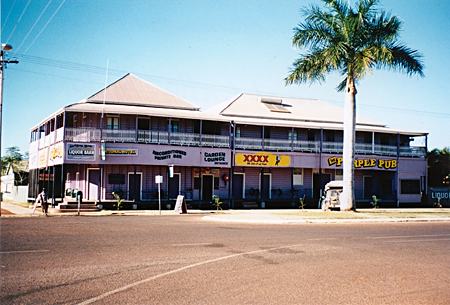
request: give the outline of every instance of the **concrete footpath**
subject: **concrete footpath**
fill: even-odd
[[[187,215],[203,215],[202,220],[207,221],[230,223],[271,224],[294,224],[317,223],[372,223],[395,222],[450,222],[450,209],[446,208],[437,209],[427,208],[419,209],[360,209],[356,212],[341,212],[337,211],[325,212],[315,209],[300,210],[298,209],[274,210],[261,209],[255,210],[225,210],[221,211],[203,210],[189,210]],[[42,212],[39,206],[33,215],[33,208],[29,208],[10,202],[1,202],[2,217],[45,217]],[[108,210],[99,211],[81,212],[80,216],[159,216],[160,214],[158,210],[124,210],[120,211]],[[76,216],[77,212],[62,212],[57,209],[49,208],[49,217],[62,216]],[[172,210],[162,210],[160,215],[179,215]]]

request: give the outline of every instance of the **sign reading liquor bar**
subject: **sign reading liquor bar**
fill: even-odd
[[[74,160],[91,161],[95,161],[96,157],[96,144],[67,144],[67,152],[66,156],[67,160]]]
[[[362,168],[383,169],[396,169],[398,164],[396,159],[381,159],[372,158],[368,159],[355,159],[354,162],[354,168]],[[330,166],[341,167],[343,162],[343,158],[334,156],[328,158],[328,165]]]
[[[276,154],[263,152],[258,153],[236,153],[235,158],[235,166],[245,166],[266,167],[289,167],[291,164],[291,156],[287,155]]]

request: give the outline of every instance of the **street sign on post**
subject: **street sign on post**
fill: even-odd
[[[155,176],[155,182],[158,186],[158,195],[159,209],[159,213],[161,216],[161,204],[160,187],[161,183],[163,183],[163,176],[159,175]]]

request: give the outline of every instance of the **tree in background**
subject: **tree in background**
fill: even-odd
[[[354,208],[354,175],[353,166],[354,156],[357,82],[374,69],[384,68],[402,71],[409,75],[417,74],[423,77],[423,66],[421,62],[421,57],[416,50],[412,50],[399,42],[399,35],[401,24],[399,19],[376,7],[378,0],[360,0],[353,8],[348,1],[332,0],[322,0],[326,8],[314,6],[304,9],[305,19],[294,28],[293,45],[306,51],[294,62],[289,75],[285,79],[287,84],[323,81],[327,72],[338,71],[344,78],[337,88],[340,91],[346,90],[346,98],[344,113],[343,180],[343,193],[341,197],[341,210],[350,210]]]
[[[427,157],[428,163],[428,187],[441,187],[450,186],[450,147],[446,147],[441,150],[437,148],[429,152]]]
[[[2,158],[2,175],[6,174],[6,172],[10,166],[11,166],[15,174],[15,181],[18,185],[22,185],[27,178],[27,173],[25,168],[24,170],[22,162],[28,158],[28,153],[21,153],[19,147],[13,146],[6,148],[6,154]]]

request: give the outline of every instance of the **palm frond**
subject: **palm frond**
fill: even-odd
[[[309,22],[305,22],[307,23],[299,24],[294,30],[294,34],[292,42],[294,46],[300,47],[304,47],[319,48],[329,43],[333,40],[334,36],[328,27],[320,24],[316,24]]]
[[[422,61],[423,56],[416,50],[411,49],[405,46],[397,44],[390,47],[390,51],[392,54],[392,59],[389,65],[395,69],[402,71],[409,75],[417,74],[422,77],[424,76],[424,71],[423,73],[424,67]]]
[[[290,84],[297,83],[297,84],[316,81],[320,82],[325,79],[325,74],[332,70],[332,66],[329,61],[326,57],[325,52],[314,52],[309,54],[303,55],[298,59],[294,63],[292,68],[289,74],[285,79],[286,84]]]

